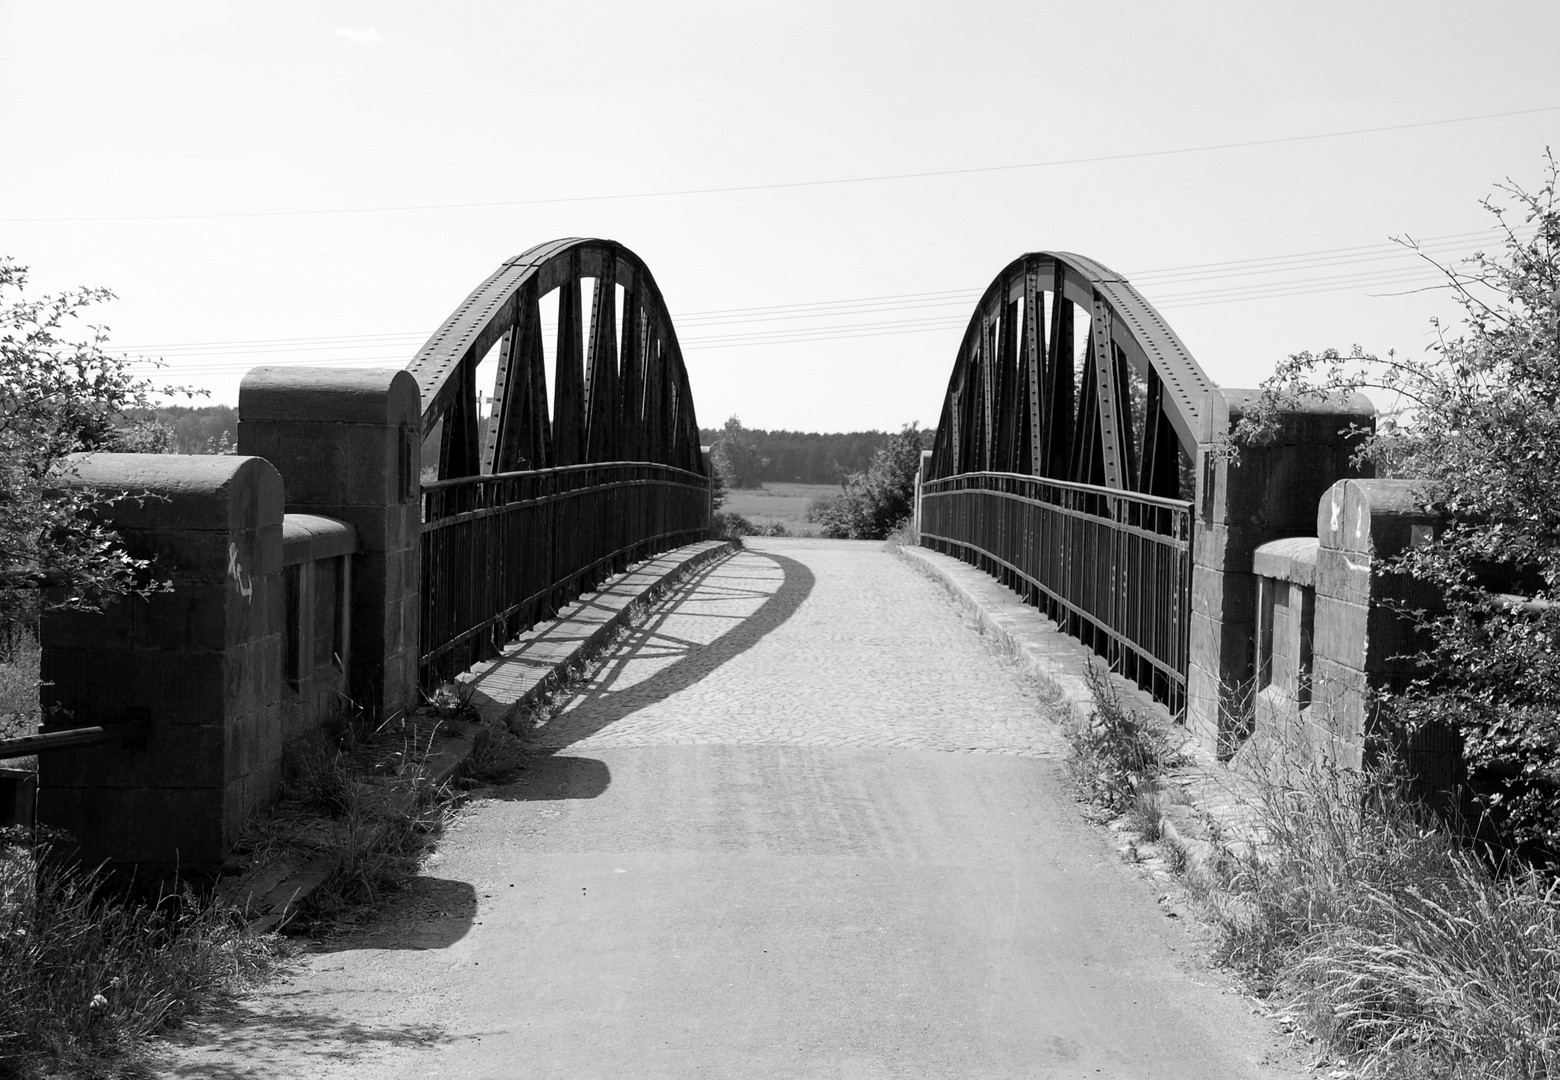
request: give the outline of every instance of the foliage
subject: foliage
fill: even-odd
[[[8,628],[0,627],[0,739],[36,734],[41,720],[41,705],[39,696],[41,651],[37,639],[28,627],[14,625]]]
[[[95,609],[124,594],[143,594],[155,588],[147,561],[127,555],[112,530],[92,517],[92,512],[128,494],[59,489],[57,481],[68,468],[65,456],[78,451],[153,451],[169,449],[167,430],[154,422],[127,420],[126,410],[150,407],[152,384],[129,373],[126,360],[105,354],[106,329],[89,325],[85,336],[70,337],[67,327],[87,308],[113,298],[108,289],[86,288],[34,299],[23,298],[28,272],[10,260],[0,258],[0,503],[6,510],[0,517],[0,627],[30,622],[38,609],[41,586],[53,586],[50,602],[60,606]]]
[[[849,474],[842,483],[842,492],[828,500],[820,500],[808,517],[820,525],[822,535],[833,538],[860,539],[884,539],[913,514],[915,485],[920,466],[922,449],[930,432],[924,432],[911,422],[874,454],[866,471]]]
[[[260,979],[278,960],[279,941],[249,932],[225,909],[200,904],[189,890],[161,897],[153,904],[117,896],[100,875],[74,865],[49,837],[37,843],[21,829],[0,830],[0,1075],[114,1076],[139,1038],[168,1026],[196,1009]]]
[[[133,422],[153,423],[168,432],[169,452],[184,454],[236,454],[237,409],[229,405],[213,404],[198,406],[178,406],[162,405],[151,409],[127,411],[127,418]]]
[[[725,487],[738,489],[759,487],[762,483],[761,472],[767,461],[758,451],[755,442],[743,427],[739,418],[734,414],[726,422],[724,427],[711,443],[711,460]]]
[[[1330,392],[1372,390],[1403,408],[1383,418],[1360,452],[1382,474],[1422,480],[1422,498],[1448,522],[1431,542],[1385,562],[1383,571],[1407,573],[1440,588],[1447,610],[1417,616],[1429,644],[1420,658],[1426,675],[1403,696],[1388,701],[1389,715],[1412,731],[1433,724],[1461,733],[1471,784],[1484,812],[1505,837],[1534,851],[1560,852],[1560,526],[1560,270],[1560,205],[1556,201],[1557,162],[1549,155],[1543,184],[1533,193],[1508,180],[1484,205],[1495,216],[1501,248],[1479,253],[1457,268],[1439,267],[1464,316],[1457,331],[1437,325],[1436,340],[1421,359],[1328,352],[1296,354],[1265,387],[1262,400],[1236,431],[1237,441],[1262,440],[1270,431],[1277,412],[1299,400]],[[1501,594],[1522,593],[1539,603],[1516,607]]]

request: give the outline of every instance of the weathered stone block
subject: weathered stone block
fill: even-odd
[[[260,368],[246,376],[240,392],[240,448],[266,445],[288,485],[289,508],[347,521],[357,530],[360,549],[352,564],[352,696],[358,704],[380,715],[416,704],[416,646],[405,648],[404,601],[420,590],[420,487],[418,481],[421,405],[415,381],[404,370],[354,371],[340,369]],[[387,665],[410,668],[387,677]]]
[[[215,455],[96,454],[71,455],[58,482],[64,488],[89,488],[103,493],[125,492],[138,497],[119,500],[106,510],[104,517],[118,529],[162,531],[184,529],[223,531],[243,530],[270,516],[280,519],[283,497],[279,475],[259,458]]]

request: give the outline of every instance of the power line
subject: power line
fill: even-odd
[[[1439,280],[1438,273],[1415,258],[1415,251],[1396,244],[1376,244],[1149,270],[1131,276],[1157,306],[1170,309],[1401,285],[1418,285]],[[919,313],[954,306],[969,308],[983,293],[969,289],[881,295],[838,300],[707,310],[675,317],[682,343],[689,350],[832,341],[889,334],[939,332],[967,325],[969,315],[958,314],[844,323],[824,320],[872,314]],[[196,358],[262,356],[275,363],[359,366],[383,363],[401,364],[427,338],[421,333],[374,334],[224,340],[129,347],[119,352],[159,352],[166,356]],[[1467,248],[1471,241],[1499,239],[1490,230],[1423,238],[1418,249],[1430,255]],[[255,365],[245,359],[179,365],[159,378],[240,373]],[[1414,260],[1411,264],[1278,280],[1259,280],[1276,275],[1382,262],[1389,259]],[[402,349],[364,357],[363,350]],[[754,330],[721,332],[725,327],[754,326]],[[1210,288],[1184,288],[1203,283],[1230,282]],[[543,320],[544,337],[550,340],[551,320]],[[817,325],[777,325],[812,321]],[[137,369],[156,370],[133,361]]]
[[[622,193],[471,202],[285,210],[231,211],[155,214],[21,217],[0,218],[0,222],[15,223],[199,220],[225,218],[257,218],[415,212],[458,209],[473,209],[680,197],[862,184],[1039,169],[1142,159],[1323,140],[1523,116],[1560,110],[1558,105],[1475,115],[1309,134],[1184,147],[1022,163],[820,179]]]

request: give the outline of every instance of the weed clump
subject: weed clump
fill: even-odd
[[[1089,721],[1072,727],[1067,734],[1069,745],[1068,772],[1083,798],[1110,813],[1141,818],[1150,839],[1157,838],[1157,817],[1152,808],[1166,772],[1183,763],[1183,755],[1174,747],[1165,731],[1149,717],[1123,704],[1106,671],[1090,661],[1084,674],[1095,705]]]
[[[315,733],[290,745],[284,754],[282,787],[271,809],[252,823],[235,855],[257,867],[285,859],[297,863],[324,858],[332,864],[329,874],[287,919],[302,926],[342,918],[353,920],[403,886],[416,874],[422,857],[439,836],[456,794],[428,782],[425,769],[444,717],[431,708],[411,715],[398,714],[375,728],[360,714],[346,713],[330,719]]]

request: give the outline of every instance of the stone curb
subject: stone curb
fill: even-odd
[[[555,620],[522,635],[505,647],[501,656],[476,665],[456,679],[463,689],[471,691],[471,704],[485,723],[507,724],[567,678],[568,669],[594,655],[625,625],[635,606],[682,577],[738,550],[732,541],[705,541],[680,548],[644,562],[609,582],[602,589],[573,603]]]
[[[1168,773],[1159,800],[1163,842],[1179,850],[1188,876],[1210,879],[1212,861],[1219,857],[1221,846],[1254,846],[1256,831],[1253,820],[1254,790],[1248,780],[1216,759],[1193,734],[1136,685],[1113,673],[1110,678],[1124,705],[1155,719],[1187,762]],[[982,631],[999,641],[1021,669],[1055,697],[1055,701],[1075,723],[1088,723],[1095,711],[1083,672],[1094,653],[990,575],[955,558],[925,548],[900,546],[894,552],[909,565],[942,585],[975,618]]]
[[[486,722],[504,722],[565,679],[569,668],[597,653],[630,616],[634,607],[679,579],[739,549],[732,541],[705,541],[678,548],[645,561],[608,581],[602,588],[571,603],[553,620],[518,637],[499,658],[480,664],[457,678],[460,684],[474,688],[472,701],[484,723],[446,719],[437,747],[424,764],[416,783],[436,788],[454,781],[479,746]],[[301,863],[290,858],[248,873],[223,889],[218,894],[252,916],[250,927],[263,932],[276,928],[337,870],[340,858],[325,854]],[[386,798],[410,800],[414,791],[387,791]]]

